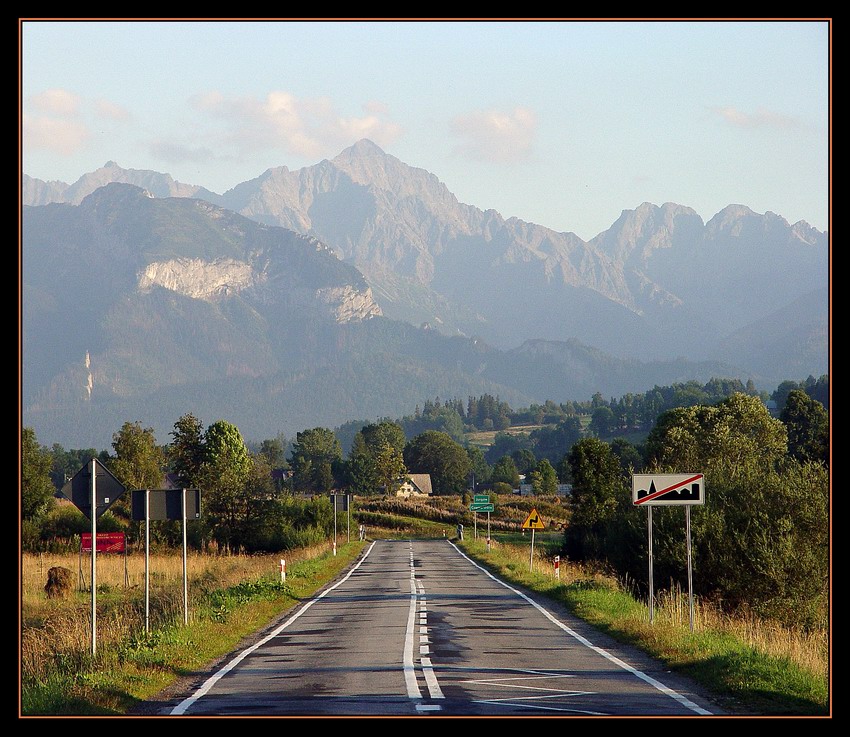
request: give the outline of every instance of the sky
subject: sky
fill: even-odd
[[[829,230],[831,179],[831,25],[829,19],[791,20],[486,21],[276,20],[51,20],[21,18],[20,27],[20,171],[38,179],[71,183],[112,160],[125,169],[154,170],[220,194],[277,166],[296,170],[331,158],[364,137],[405,163],[432,172],[461,202],[589,239],[610,227],[625,210],[671,202],[693,208],[706,222],[729,204],[746,205],[757,213],[774,212],[792,223],[802,220],[821,231]]]

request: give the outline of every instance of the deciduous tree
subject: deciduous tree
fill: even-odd
[[[41,517],[49,508],[52,502],[55,489],[50,476],[53,460],[51,454],[42,448],[38,443],[33,428],[22,428],[22,466],[21,489],[21,510],[22,520],[35,520]]]
[[[405,446],[404,459],[410,473],[427,473],[431,475],[432,488],[435,494],[462,494],[471,468],[471,462],[464,448],[457,443],[446,433],[435,431],[426,431],[416,436]]]

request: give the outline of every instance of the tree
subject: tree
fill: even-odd
[[[640,452],[637,447],[624,438],[618,437],[612,440],[610,444],[612,451],[619,461],[624,474],[628,476],[636,472],[640,472],[643,464],[643,459]]]
[[[611,433],[614,423],[614,412],[607,406],[600,406],[593,411],[591,421],[588,429],[598,436],[605,436]]]
[[[208,427],[204,435],[204,450],[202,467],[199,476],[206,500],[205,504],[204,525],[217,543],[227,550],[237,550],[241,547],[250,505],[251,491],[248,481],[252,470],[253,462],[240,432],[236,426],[224,420],[219,420]]]
[[[317,493],[327,493],[334,487],[334,470],[337,469],[342,459],[341,445],[332,431],[322,426],[297,433],[290,458],[290,464],[293,470],[295,487],[301,490]]]
[[[493,442],[485,453],[485,457],[489,463],[494,463],[504,455],[512,455],[514,451],[526,449],[531,450],[532,442],[529,434],[516,434],[504,432],[497,432],[494,437]]]
[[[531,438],[534,443],[535,455],[540,458],[546,458],[555,463],[558,459],[562,458],[579,439],[582,435],[581,421],[577,415],[569,415],[562,420],[553,428],[542,428],[535,430],[531,433]]]
[[[73,449],[66,451],[58,444],[54,443],[51,449],[52,463],[51,478],[56,489],[61,489],[65,483],[70,479],[82,468],[88,465],[93,458],[98,458],[98,451],[94,449]]]
[[[370,424],[363,427],[360,432],[363,437],[367,448],[374,449],[381,447],[384,443],[388,444],[402,454],[406,443],[406,439],[404,431],[401,426],[394,422],[388,421],[383,421],[375,424]]]
[[[260,446],[258,454],[264,457],[271,469],[286,468],[285,447],[285,439],[282,434],[275,438],[263,440]]]
[[[379,487],[384,489],[386,494],[393,494],[407,475],[407,470],[402,452],[386,440],[382,440],[374,451],[374,460],[375,474]]]
[[[50,474],[54,462],[51,454],[39,446],[33,428],[22,428],[22,465],[21,488],[21,513],[23,521],[33,521],[41,518],[50,507],[55,490]]]
[[[565,543],[567,554],[574,559],[583,560],[598,558],[604,560],[605,552],[604,540],[605,534],[605,524],[614,514],[618,505],[618,498],[623,495],[625,487],[619,462],[608,444],[596,437],[587,437],[575,444],[569,454],[572,482],[572,491],[570,499],[571,518],[566,532]]]
[[[379,423],[366,425],[355,435],[345,468],[346,481],[353,493],[362,495],[373,494],[382,489],[387,493],[392,493],[403,480],[407,472],[403,457],[403,452],[406,440],[403,429],[396,423],[385,421]]]
[[[557,493],[558,481],[556,471],[548,459],[542,459],[536,466],[531,475],[531,480],[535,495],[554,495]]]
[[[125,422],[120,430],[114,434],[112,446],[116,456],[109,463],[110,470],[127,489],[159,488],[162,484],[165,459],[162,448],[158,445],[152,428],[142,428],[141,422]]]
[[[518,470],[521,475],[525,475],[529,474],[536,468],[538,461],[531,449],[523,448],[512,451],[511,456]]]
[[[738,393],[714,405],[701,405],[670,410],[662,414],[648,436],[646,447],[649,464],[659,468],[705,472],[709,470],[725,468],[732,473],[752,462],[768,468],[783,459],[787,451],[787,433],[782,421],[772,417],[759,398]]]
[[[519,473],[513,458],[509,455],[505,455],[494,464],[491,475],[491,484],[501,483],[508,484],[512,490],[518,488],[520,483]]]
[[[173,431],[170,433],[173,439],[166,451],[169,466],[176,475],[179,483],[185,488],[197,488],[199,475],[204,459],[204,435],[202,423],[190,413],[182,416],[175,422]]]
[[[445,433],[429,430],[418,435],[405,446],[404,459],[410,473],[428,473],[431,477],[432,487],[435,494],[462,494],[471,468],[471,462],[464,448]]]
[[[823,405],[809,396],[804,390],[792,390],[788,395],[780,417],[788,432],[788,449],[790,454],[799,461],[819,461],[829,465],[829,416]]]
[[[491,475],[491,469],[486,460],[484,453],[480,447],[472,445],[465,448],[471,464],[469,486],[474,489],[479,484],[485,484],[489,483]]]

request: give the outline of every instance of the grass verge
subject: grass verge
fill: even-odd
[[[242,639],[267,626],[277,617],[314,593],[343,572],[357,557],[365,544],[352,541],[338,546],[335,557],[327,547],[303,553],[287,563],[286,581],[282,583],[276,557],[210,560],[211,568],[197,572],[189,584],[193,591],[188,624],[183,624],[182,591],[175,592],[173,585],[155,592],[150,608],[168,612],[147,634],[144,625],[144,609],[140,590],[118,598],[106,592],[98,598],[98,629],[95,652],[91,653],[91,618],[86,616],[86,600],[90,601],[90,593],[78,593],[73,600],[56,606],[45,605],[29,613],[25,605],[22,626],[20,716],[59,716],[124,715],[178,680],[205,670],[211,663],[235,649]]]
[[[506,542],[495,536],[497,541],[488,552],[484,540],[467,539],[459,543],[466,553],[504,580],[563,604],[576,615],[617,640],[639,648],[662,662],[671,669],[694,680],[721,698],[735,704],[736,713],[766,716],[828,716],[830,711],[829,668],[829,645],[826,633],[803,633],[784,630],[766,624],[727,617],[705,603],[695,602],[694,631],[690,631],[690,609],[687,594],[680,592],[657,592],[653,623],[649,622],[648,606],[634,598],[625,587],[611,577],[585,567],[560,564],[556,579],[552,560],[557,551],[554,540],[536,547],[532,564],[529,543]]]

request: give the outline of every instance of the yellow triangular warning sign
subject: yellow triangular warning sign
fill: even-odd
[[[522,529],[545,529],[545,523],[538,513],[536,509],[532,509],[526,518],[522,525]]]

